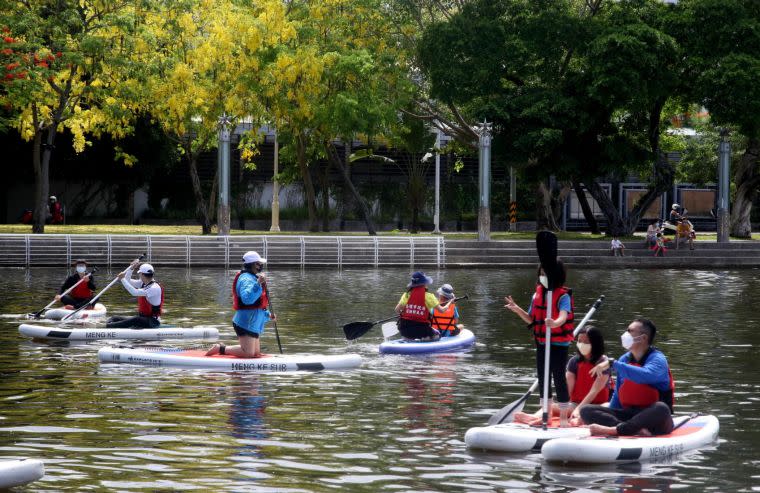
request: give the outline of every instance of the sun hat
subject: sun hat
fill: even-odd
[[[72,265],[76,265],[80,264],[89,265],[87,261],[84,259],[76,259],[73,263],[72,261]]]
[[[433,279],[425,274],[421,271],[418,271],[412,274],[410,283],[407,286],[408,289],[419,286],[428,285],[433,284]]]
[[[437,291],[437,295],[441,297],[443,297],[447,299],[454,299],[455,297],[454,290],[453,292],[453,287],[449,284],[443,284]]]
[[[243,256],[243,264],[257,263],[261,263],[263,264],[267,262],[266,258],[262,258],[256,251],[247,251]]]

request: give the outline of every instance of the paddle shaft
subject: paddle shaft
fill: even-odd
[[[91,272],[87,274],[73,285],[62,293],[60,295],[61,298],[66,295],[70,292],[80,284],[86,280],[90,280],[86,277],[91,275],[98,269],[94,267]],[[36,319],[39,315],[43,312],[49,308],[59,300],[54,299],[54,300],[40,310],[33,314]]]
[[[109,284],[94,297],[92,298],[88,304],[83,305],[79,308],[72,312],[62,318],[62,321],[64,321],[85,308],[89,304],[93,304],[107,291],[117,282],[120,280],[118,274]],[[140,261],[147,255],[143,254],[136,260]],[[131,266],[120,273],[125,273]]]
[[[276,338],[280,354],[283,354],[283,351],[278,330],[276,320],[273,320],[273,323],[275,331]],[[270,311],[273,311],[273,307],[270,295],[267,287],[264,287],[264,291],[265,291],[270,309]]]
[[[550,405],[548,396],[549,392],[550,357],[551,349],[550,345],[551,339],[551,329],[548,324],[545,323],[546,330],[545,331],[544,366],[543,393],[543,407],[542,420],[544,428],[546,428],[549,422]],[[553,291],[549,290],[546,295],[547,319],[551,319],[553,306],[552,302],[553,295]]]

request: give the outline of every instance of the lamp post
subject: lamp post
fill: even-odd
[[[721,141],[719,147],[719,189],[718,200],[717,223],[717,243],[729,243],[730,212],[729,197],[729,191],[730,187],[729,183],[730,161],[731,146],[728,137],[730,133],[726,128],[720,130]]]
[[[274,128],[274,156],[273,160],[274,164],[273,177],[273,192],[272,207],[271,232],[280,232],[279,219],[279,183],[277,179],[278,169],[278,145],[277,130]]]
[[[232,118],[225,113],[218,120],[219,127],[218,146],[218,164],[220,173],[219,192],[219,202],[217,220],[219,236],[228,236],[230,231],[230,130],[232,123]]]
[[[436,127],[435,156],[435,201],[434,224],[434,229],[433,234],[441,234],[440,227],[440,157],[441,135],[441,130]]]
[[[509,228],[510,232],[517,232],[516,213],[517,204],[516,199],[516,175],[514,167],[510,166],[510,200],[509,223]]]
[[[485,121],[476,128],[479,138],[479,196],[480,194],[478,217],[478,242],[490,241],[490,232],[491,228],[490,219],[490,178],[491,156],[491,132],[492,124]]]

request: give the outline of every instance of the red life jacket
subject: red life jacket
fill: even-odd
[[[577,366],[577,370],[575,384],[571,396],[571,402],[580,403],[584,399],[591,389],[596,379],[589,374],[590,371],[595,365],[585,360],[579,359]],[[593,404],[601,404],[609,401],[610,395],[610,385],[607,385],[600,390],[591,402]],[[610,377],[610,383],[612,380]]]
[[[249,305],[244,304],[238,294],[236,288],[239,276],[248,271],[239,271],[234,278],[232,286],[232,294],[233,308],[234,310],[265,309],[268,307],[268,297],[266,289],[263,290],[261,295],[253,304]]]
[[[668,368],[669,378],[669,387],[667,391],[662,391],[648,384],[642,384],[634,382],[629,379],[625,379],[618,390],[618,399],[623,408],[631,408],[629,407],[644,408],[650,406],[656,402],[661,401],[668,405],[672,414],[674,405],[674,381],[670,368]],[[651,348],[639,363],[633,360],[625,363],[634,366],[644,366],[646,360],[653,350]]]
[[[553,306],[551,314],[551,318],[556,318],[559,314],[559,301],[562,296],[566,294],[570,295],[571,310],[567,315],[567,319],[565,323],[559,327],[551,328],[551,342],[560,343],[568,343],[573,341],[574,302],[571,289],[562,286],[552,290],[552,302]],[[546,291],[542,285],[538,284],[536,288],[536,292],[533,299],[532,314],[533,322],[528,326],[533,328],[534,337],[537,342],[544,345],[546,341],[546,333],[545,320],[547,317],[546,296]]]
[[[432,316],[432,327],[441,331],[450,330],[454,329],[456,325],[456,317],[455,319],[456,308],[455,304],[451,303],[446,311],[442,311],[440,305],[434,308]]]
[[[426,306],[425,300],[427,291],[425,286],[416,286],[418,287],[411,288],[409,298],[401,313],[400,318],[406,320],[424,323],[430,323],[431,316]]]
[[[146,296],[140,296],[137,298],[138,306],[138,314],[141,316],[158,318],[162,313],[162,309],[164,302],[164,289],[160,284],[156,283],[161,289],[161,298],[160,305],[156,306],[153,305],[148,301]],[[151,281],[151,282],[143,286],[143,288],[151,285],[156,281]]]
[[[70,291],[70,295],[74,298],[79,299],[88,299],[92,297],[94,293],[88,286],[89,280],[85,282],[80,282],[75,288]]]

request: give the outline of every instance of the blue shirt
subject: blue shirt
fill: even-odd
[[[559,298],[558,307],[560,311],[565,311],[569,314],[572,313],[571,302],[569,294],[565,294]],[[531,298],[531,302],[528,310],[528,314],[532,316],[533,305],[535,296],[535,295]],[[550,345],[563,346],[569,346],[570,342],[565,342],[559,343],[551,342]]]
[[[618,397],[620,387],[625,380],[630,380],[635,383],[651,385],[658,390],[663,391],[667,391],[670,387],[670,379],[669,366],[666,358],[662,352],[653,347],[643,366],[635,366],[628,363],[634,358],[630,352],[625,353],[622,357],[613,363],[613,367],[617,374],[615,390],[610,402],[610,408],[623,409]]]
[[[243,304],[248,305],[254,304],[263,294],[263,288],[259,283],[255,274],[244,272],[237,278],[236,290],[238,297]],[[269,312],[264,309],[242,309],[236,311],[233,320],[235,324],[244,329],[260,334],[263,330],[263,326],[269,319]]]

